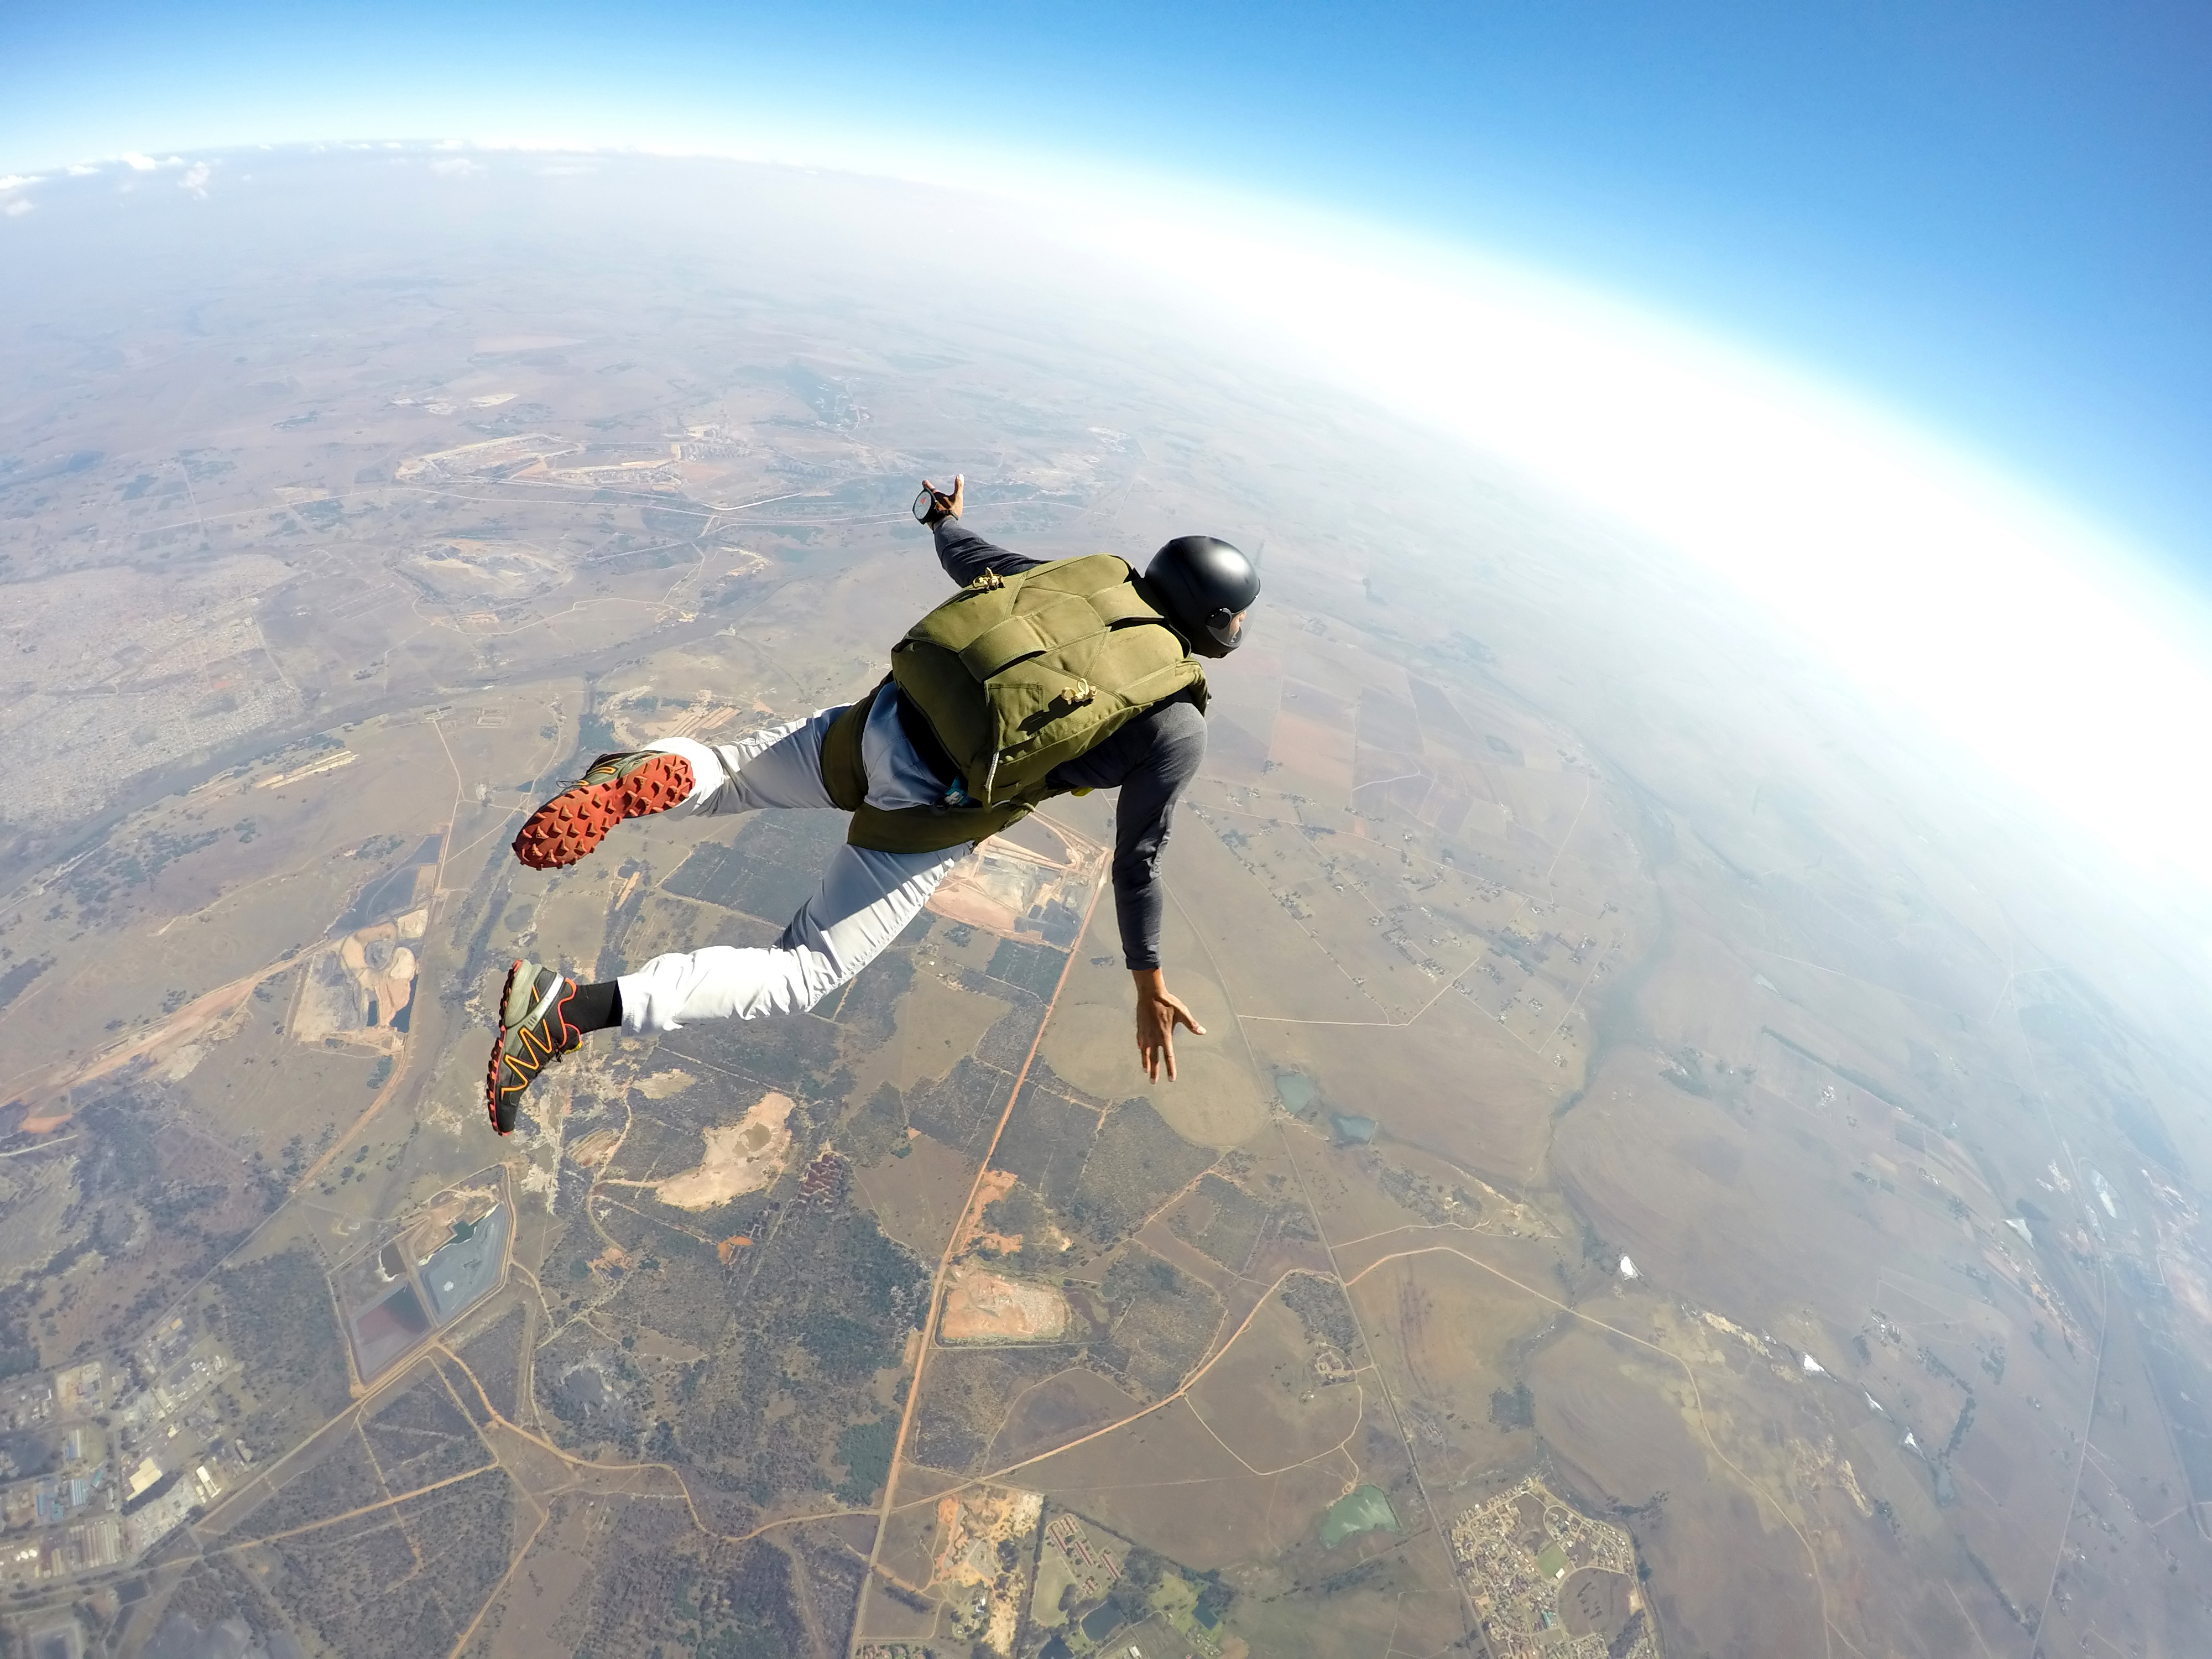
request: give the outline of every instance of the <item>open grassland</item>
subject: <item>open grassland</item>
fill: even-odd
[[[0,552],[35,684],[0,719],[21,753],[0,912],[0,1356],[12,1372],[103,1357],[118,1376],[172,1339],[224,1365],[174,1445],[222,1462],[223,1501],[137,1573],[131,1642],[175,1608],[205,1626],[232,1613],[330,1653],[845,1653],[857,1639],[1036,1655],[1052,1624],[1006,1620],[1036,1559],[941,1561],[971,1494],[1026,1492],[1218,1604],[1224,1655],[1437,1654],[1476,1640],[1449,1525],[1529,1477],[1632,1538],[1668,1652],[2191,1651],[2212,1557],[2195,1520],[2212,1495],[2212,1292],[2192,1173],[2212,1166],[2189,977],[2080,902],[2040,848],[1673,568],[1351,404],[1307,419],[1294,385],[1151,380],[1066,316],[1025,338],[1041,391],[1004,371],[1004,315],[892,313],[729,252],[747,301],[701,310],[678,285],[584,330],[555,268],[525,277],[468,239],[441,249],[439,307],[350,337],[325,314],[346,288],[163,270],[243,302],[150,311],[119,398],[46,410],[82,468],[1,482]],[[599,751],[677,732],[722,741],[856,696],[943,582],[902,509],[918,467],[969,466],[979,529],[1045,555],[1149,544],[1188,522],[1267,546],[1268,596],[1249,648],[1214,671],[1208,759],[1164,857],[1170,977],[1209,1031],[1178,1037],[1179,1080],[1139,1077],[1111,903],[1095,901],[1112,798],[1068,799],[969,871],[862,976],[805,1018],[593,1042],[538,1085],[514,1140],[489,1139],[479,1096],[491,994],[516,955],[600,976],[663,951],[771,943],[843,832],[834,814],[641,821],[571,872],[522,871],[503,852],[520,815]],[[364,1384],[349,1372],[341,1309],[389,1228],[496,1158],[514,1230],[498,1286]],[[1065,1313],[1050,1341],[943,1346],[994,1281]],[[15,344],[27,386],[80,375],[64,329]],[[1187,1632],[1156,1596],[1114,1614],[1145,1650]]]

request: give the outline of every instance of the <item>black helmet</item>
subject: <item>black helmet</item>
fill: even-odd
[[[1209,658],[1226,657],[1241,641],[1243,614],[1255,600],[1261,588],[1258,574],[1250,560],[1233,545],[1212,537],[1194,534],[1170,540],[1154,555],[1146,572],[1146,581],[1168,618],[1194,651]]]

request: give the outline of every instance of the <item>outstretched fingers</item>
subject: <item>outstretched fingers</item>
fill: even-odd
[[[1197,1036],[1206,1036],[1205,1028],[1198,1023],[1186,1005],[1171,994],[1162,991],[1140,1001],[1137,1030],[1137,1042],[1141,1066],[1150,1080],[1157,1082],[1164,1066],[1169,1080],[1175,1081],[1177,1075],[1173,1042],[1176,1025],[1181,1024]]]
[[[1136,1038],[1140,1066],[1151,1081],[1158,1081],[1163,1056],[1164,1054],[1170,1079],[1175,1076],[1171,1044],[1163,1038],[1156,1042],[1146,1032],[1140,1030]]]

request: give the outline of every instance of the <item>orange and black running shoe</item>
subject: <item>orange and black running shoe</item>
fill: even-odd
[[[512,966],[501,993],[499,1031],[491,1052],[487,1077],[487,1108],[492,1126],[502,1137],[513,1132],[524,1092],[545,1065],[559,1060],[580,1045],[585,1033],[568,1018],[577,988],[574,982],[550,969],[519,958]]]
[[[696,781],[691,765],[680,756],[656,751],[625,751],[600,756],[583,776],[533,812],[512,845],[520,861],[533,868],[560,868],[573,865],[592,852],[611,827],[623,821],[669,810],[688,799]]]

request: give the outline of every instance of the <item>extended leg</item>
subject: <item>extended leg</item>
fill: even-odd
[[[663,739],[641,749],[599,757],[584,775],[532,814],[513,844],[519,860],[534,868],[565,868],[589,854],[610,830],[626,819],[662,812],[744,811],[765,806],[833,808],[820,779],[820,753],[823,735],[843,708],[831,708],[728,745],[710,745],[686,738]]]
[[[589,1031],[619,1020],[633,1035],[678,1030],[686,1020],[799,1012],[857,975],[910,923],[947,872],[971,848],[965,844],[940,852],[896,855],[843,846],[836,851],[819,889],[771,949],[715,948],[663,956],[616,981],[583,986],[535,963],[518,959],[507,976],[487,1079],[487,1103],[493,1126],[503,1135],[514,1127],[527,1088],[543,1067],[577,1048]],[[681,778],[681,787],[645,810],[720,812],[761,808],[836,809],[820,780],[823,736],[842,709],[830,709],[731,746],[676,738],[607,760],[617,763],[611,782],[579,784],[574,789],[627,787],[640,774]],[[895,763],[870,769],[888,777],[884,804],[895,808],[933,799],[930,780],[915,786]],[[573,808],[555,857],[534,857],[519,839],[516,850],[527,864],[570,864],[597,843],[603,824],[578,851]],[[552,814],[573,790],[540,811],[539,819]],[[607,824],[638,812],[622,811],[606,818]]]
[[[672,1030],[694,1020],[784,1014],[806,1010],[854,976],[899,935],[969,846],[921,854],[890,854],[846,846],[839,847],[816,895],[802,908],[774,947],[747,949],[719,946],[659,957],[619,980],[623,1030],[636,1036]]]
[[[816,712],[802,720],[759,732],[733,744],[709,744],[685,737],[659,739],[644,745],[647,751],[679,757],[689,764],[696,781],[690,797],[675,811],[715,814],[769,808],[835,810],[821,777],[821,750],[828,728],[846,709],[841,706]]]

